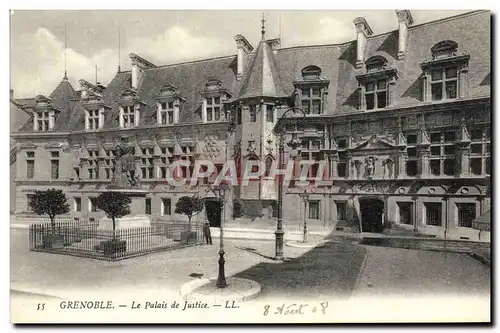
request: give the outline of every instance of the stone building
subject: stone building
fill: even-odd
[[[310,177],[317,175],[319,161],[326,161],[326,173],[319,176],[332,180],[326,185],[312,179],[305,188],[290,184],[285,190],[283,203],[285,230],[307,217],[309,225],[334,227],[337,231],[358,230],[377,232],[389,227],[398,227],[441,237],[477,239],[478,232],[470,227],[472,220],[489,210],[490,138],[491,14],[487,11],[477,11],[422,24],[415,23],[409,10],[400,10],[393,17],[399,24],[398,30],[374,34],[365,18],[355,18],[356,35],[354,40],[339,44],[281,48],[279,39],[266,39],[263,26],[261,40],[254,46],[243,35],[236,35],[236,55],[177,64],[158,66],[135,54],[130,54],[131,70],[118,72],[107,86],[81,81],[77,91],[65,78],[49,97],[37,96],[34,102],[23,107],[31,111],[31,117],[13,137],[17,140],[16,214],[28,216],[27,198],[36,188],[63,187],[72,203],[72,217],[87,219],[102,217],[92,201],[113,177],[114,150],[121,137],[126,136],[134,143],[141,188],[148,189],[146,197],[133,200],[132,213],[150,215],[159,222],[180,219],[174,213],[175,202],[181,195],[205,195],[213,177],[182,187],[170,186],[166,179],[168,165],[179,159],[191,162],[180,171],[188,178],[197,159],[211,159],[220,171],[226,159],[234,159],[239,167],[249,160],[262,161],[266,166],[276,163],[278,151],[276,127],[290,119],[279,119],[290,108],[300,108],[306,113],[294,127],[286,126],[288,143],[292,129],[301,141],[295,163],[308,160]],[[250,181],[247,186],[235,186],[231,198],[247,207],[258,206],[266,223],[275,224],[277,191],[275,180],[266,172],[259,181]],[[227,215],[233,212],[233,200],[228,200]],[[227,135],[230,122],[235,126],[234,134]],[[310,199],[305,204],[301,195],[306,190]],[[293,156],[286,147],[285,162]]]

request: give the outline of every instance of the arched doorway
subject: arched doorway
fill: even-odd
[[[362,232],[382,232],[383,230],[384,201],[377,198],[359,198]]]

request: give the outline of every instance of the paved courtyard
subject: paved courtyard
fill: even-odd
[[[274,253],[274,241],[226,240],[226,275],[255,280],[263,286],[258,300],[281,298],[292,299],[302,299],[324,297],[344,298],[362,296],[444,294],[460,295],[465,294],[488,295],[490,291],[490,268],[466,254],[435,252],[355,244],[348,241],[339,241],[327,236],[333,241],[312,249],[285,247],[285,255],[290,259],[284,263],[277,263],[272,260]],[[110,294],[126,297],[128,292],[153,294],[159,292],[178,296],[182,284],[201,277],[212,278],[217,276],[218,239],[214,239],[214,245],[204,245],[157,253],[115,262],[109,262],[77,257],[32,252],[28,250],[28,230],[13,230],[11,234],[11,288],[56,296],[65,295],[84,295],[88,296]]]

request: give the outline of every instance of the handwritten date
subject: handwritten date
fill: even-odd
[[[324,315],[326,314],[326,310],[328,307],[328,303],[329,302],[325,301],[318,304],[313,304],[303,303],[299,304],[295,303],[291,304],[283,304],[279,306],[273,307],[269,305],[264,305],[264,311],[263,316],[272,315],[302,315],[308,313],[315,313],[320,312]]]

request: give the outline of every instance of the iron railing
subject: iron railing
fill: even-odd
[[[113,236],[113,230],[99,228],[98,223],[64,222],[53,225],[49,224],[31,224],[29,230],[29,246],[31,251],[37,251],[86,257],[111,261],[119,260],[141,255],[188,246],[203,244],[203,226],[199,224],[189,226],[188,222],[150,224],[152,226],[121,229],[116,230]]]

